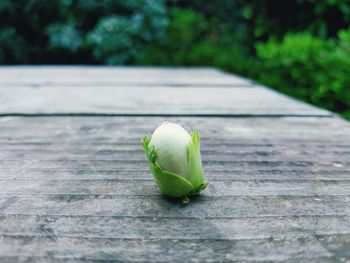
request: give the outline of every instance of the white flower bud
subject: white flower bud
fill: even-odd
[[[188,145],[191,141],[191,137],[187,131],[184,128],[177,124],[169,122],[163,122],[154,132],[151,138],[150,142],[150,146],[153,146],[157,154],[156,157],[156,162],[165,170],[176,174],[185,177],[188,173],[189,168],[188,153]]]

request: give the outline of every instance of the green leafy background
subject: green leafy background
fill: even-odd
[[[339,113],[350,120],[350,0],[287,0],[283,1],[265,0],[258,1],[250,0],[185,1],[175,0],[170,1],[156,0],[50,0],[0,0],[0,64],[88,64],[169,65],[173,66],[192,65],[214,66],[249,77],[261,83],[311,103]]]

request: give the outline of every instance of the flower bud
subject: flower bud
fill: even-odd
[[[153,135],[144,137],[142,144],[148,158],[150,168],[159,187],[161,192],[169,196],[182,198],[184,203],[188,203],[188,195],[196,194],[205,189],[209,185],[205,182],[200,153],[200,148],[199,135],[197,131],[188,133],[184,128],[177,124],[169,122],[164,122],[154,131]]]

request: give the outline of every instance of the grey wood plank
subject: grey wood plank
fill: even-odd
[[[348,174],[349,170],[348,153],[349,145],[342,144],[337,140],[346,141],[349,137],[349,124],[340,120],[325,119],[321,122],[314,118],[303,119],[293,118],[271,119],[235,119],[231,120],[216,118],[210,119],[211,126],[217,129],[208,128],[202,118],[180,119],[184,125],[190,125],[201,130],[204,167],[209,177],[214,179],[249,180],[349,180]],[[52,180],[57,176],[64,179],[123,179],[151,179],[149,173],[144,154],[139,144],[140,138],[149,131],[152,125],[156,126],[163,119],[159,118],[144,119],[140,118],[133,118],[132,123],[128,124],[129,118],[71,118],[57,118],[53,120],[49,118],[9,118],[3,123],[0,135],[1,149],[8,149],[0,152],[0,178],[9,179],[27,178]],[[21,140],[26,137],[25,142],[37,138],[50,138],[52,143],[42,144],[38,143],[24,144]],[[324,146],[333,140],[338,141],[329,149]],[[325,131],[317,137],[317,143],[313,142],[320,129]],[[136,138],[126,144],[127,136]],[[272,132],[267,129],[271,126],[276,127]],[[304,126],[308,126],[308,132],[304,131]]]
[[[269,119],[237,119],[231,120],[216,118],[210,119],[211,127],[207,126],[202,118],[176,119],[186,126],[198,128],[201,132],[202,140],[204,167],[210,171],[225,170],[242,173],[243,169],[251,171],[265,171],[265,175],[270,170],[283,174],[283,171],[298,170],[300,174],[321,171],[323,176],[326,173],[332,174],[332,170],[348,171],[349,165],[349,145],[341,143],[349,141],[349,124],[340,120],[332,119],[324,119],[319,123],[317,118],[310,118],[306,120],[295,118]],[[47,173],[59,169],[63,172],[75,170],[81,174],[90,170],[110,174],[114,171],[120,171],[121,166],[131,174],[136,170],[144,171],[145,157],[139,145],[140,138],[161,122],[162,118],[133,118],[132,123],[128,124],[129,118],[99,118],[95,119],[83,118],[56,118],[45,125],[47,118],[37,118],[31,119],[23,118],[11,119],[3,122],[0,140],[5,143],[2,148],[8,151],[0,151],[1,161],[1,169],[15,169],[19,176],[26,173],[21,170],[37,172],[41,170]],[[53,158],[47,151],[48,147],[55,154]],[[19,150],[29,146],[29,151]],[[325,145],[331,144],[333,148],[329,149]],[[17,151],[10,151],[14,145]],[[73,153],[77,151],[85,152],[83,154]],[[268,130],[271,126],[275,127],[273,131]],[[51,142],[44,143],[47,137]],[[65,151],[64,157],[59,155]],[[16,125],[20,122],[25,125]],[[40,141],[33,142],[36,138]],[[308,127],[307,133],[304,128]],[[26,128],[15,128],[21,126]],[[319,134],[320,129],[324,131]]]
[[[333,168],[325,170],[318,167],[309,169],[295,167],[287,169],[283,168],[278,169],[271,167],[256,168],[247,166],[229,169],[215,169],[205,166],[205,176],[210,181],[255,181],[259,182],[290,181],[316,181],[321,182],[326,181],[349,181],[349,171],[345,169]],[[39,168],[32,168],[19,169],[13,168],[0,170],[0,180],[18,180],[25,179],[46,181],[58,178],[60,180],[68,180],[72,182],[88,180],[151,180],[151,175],[149,169],[145,169],[144,167],[127,169],[76,169],[71,169],[61,168],[59,169]]]
[[[203,147],[211,147],[210,149],[227,146],[233,150],[244,145],[251,147],[273,146],[277,144],[290,146],[295,143],[304,149],[316,144],[320,148],[327,149],[328,145],[348,148],[350,144],[349,122],[335,118],[316,118],[312,117],[306,118],[291,117],[277,118],[215,118],[133,117],[73,117],[69,118],[59,117],[52,118],[48,117],[32,118],[7,117],[0,119],[0,135],[1,143],[7,145],[27,145],[46,146],[51,144],[55,147],[60,144],[71,148],[88,146],[95,147],[104,147],[108,145],[118,147],[134,147],[131,149],[139,149],[140,139],[147,134],[151,134],[164,120],[175,122],[180,124],[188,130],[198,130],[201,138]]]
[[[206,173],[211,178],[216,179],[225,178],[245,180],[247,178],[253,180],[273,179],[278,180],[278,174],[282,180],[294,180],[298,179],[302,180],[311,179],[315,180],[319,179],[330,180],[339,178],[345,180],[350,178],[345,175],[349,172],[350,167],[350,163],[330,161],[324,163],[314,162],[260,161],[232,161],[224,162],[221,161],[217,162],[205,162],[203,166]],[[39,161],[26,161],[23,163],[20,161],[11,161],[1,165],[0,174],[0,178],[17,178],[30,178],[27,174],[33,174],[33,179],[43,178],[52,179],[56,174],[62,173],[62,178],[69,179],[85,179],[116,179],[120,178],[133,179],[147,179],[147,167],[145,167],[146,161],[135,162],[115,161],[98,161],[82,162],[71,160],[73,161],[56,161],[48,163],[44,163]]]
[[[62,257],[58,258],[50,257],[50,262],[55,263],[73,263],[71,262],[78,263],[85,262],[87,261],[92,263],[111,262],[125,262],[125,260],[108,259],[104,258],[105,259],[79,258],[68,258]],[[273,262],[294,263],[304,262],[317,263],[329,263],[339,259],[337,256],[321,257],[316,256],[312,258],[307,258],[300,257],[297,259],[275,260]],[[13,255],[11,256],[7,256],[3,258],[5,262],[11,263],[14,262],[20,262],[24,261],[30,263],[34,262],[37,263],[47,263],[48,257],[28,256],[21,256]],[[260,262],[256,260],[250,260],[246,259],[244,260],[223,260],[219,262],[233,262],[237,263],[248,262]],[[133,261],[131,259],[127,262],[150,262],[146,260],[141,260]],[[196,260],[192,259],[187,259],[187,262],[196,262]],[[340,260],[345,261],[345,257],[340,257]],[[154,262],[165,262],[161,261],[151,260]]]
[[[23,137],[19,138],[18,136],[16,141],[11,142],[11,135],[0,136],[0,141],[2,145],[0,152],[5,158],[5,154],[15,154],[19,152],[23,154],[31,153],[51,157],[59,155],[58,151],[67,151],[67,149],[72,156],[80,156],[83,154],[106,156],[119,156],[123,154],[133,154],[137,155],[141,153],[139,145],[133,144],[132,142],[128,143],[123,142],[119,143],[114,142],[96,143],[90,140],[85,143],[75,143],[74,145],[77,149],[73,149],[69,146],[52,141],[49,143],[40,145],[45,147],[38,148],[39,144],[33,143],[23,142]],[[270,155],[281,154],[290,151],[290,154],[303,154],[308,155],[317,150],[321,154],[337,153],[344,154],[349,154],[350,144],[344,144],[342,145],[329,143],[326,148],[322,143],[318,144],[311,141],[310,143],[306,145],[302,143],[296,143],[263,144],[265,143],[245,144],[233,143],[229,140],[216,143],[209,138],[200,137],[207,142],[205,145],[202,145],[201,150],[206,155],[211,155],[220,153],[227,154],[237,154],[247,155],[256,153],[260,153],[263,155]],[[33,137],[27,137],[25,138],[33,139]],[[22,138],[22,143],[18,140]]]
[[[47,173],[56,170],[67,172],[75,170],[83,173],[89,170],[96,173],[100,171],[109,171],[113,170],[118,171],[121,169],[129,173],[138,173],[138,170],[144,171],[146,169],[145,165],[146,161],[105,161],[102,160],[98,161],[90,161],[80,162],[73,160],[69,161],[61,161],[47,162],[40,166],[43,162],[27,161],[23,163],[20,161],[12,161],[4,162],[1,166],[5,174],[8,172],[12,171],[20,173],[29,173],[32,171]],[[241,171],[244,169],[253,171],[263,171],[267,172],[271,170],[281,171],[279,170],[306,172],[316,172],[323,169],[327,169],[327,171],[348,171],[350,166],[350,162],[324,162],[326,163],[301,161],[297,162],[265,161],[231,161],[227,162],[219,161],[217,162],[210,162],[203,165],[204,169],[212,172],[217,171],[226,171],[230,170],[233,173]]]
[[[0,66],[0,87],[13,87],[21,85],[36,87],[61,86],[75,86],[82,87],[91,85],[102,86],[148,86],[152,87],[165,85],[172,86],[203,86],[248,86],[253,85],[251,81],[242,77],[227,73],[211,68],[180,68],[148,67],[120,67],[90,66]]]
[[[52,238],[78,238],[81,240],[85,240],[93,238],[123,239],[127,242],[134,239],[162,239],[165,243],[169,240],[179,239],[183,242],[195,241],[199,239],[204,240],[223,240],[241,242],[248,239],[255,240],[265,240],[265,242],[271,242],[271,235],[274,236],[273,240],[282,239],[300,239],[298,240],[308,239],[316,233],[318,238],[325,236],[330,236],[336,233],[343,235],[347,235],[349,231],[349,222],[348,217],[323,217],[277,218],[219,219],[199,219],[195,218],[191,219],[175,218],[144,218],[140,219],[113,217],[68,217],[46,216],[5,216],[0,218],[0,235],[6,238],[10,237],[20,239],[37,239],[41,238],[43,241]],[[205,226],[205,231],[197,226]],[[16,227],[18,223],[24,223],[26,224],[19,224],[21,228]],[[75,255],[76,251],[71,252]]]
[[[220,151],[214,151],[208,150],[203,152],[205,162],[212,161],[230,161],[234,159],[237,161],[249,161],[253,160],[266,161],[294,161],[307,160],[330,161],[337,159],[339,161],[349,161],[350,148],[349,146],[349,150],[332,151],[324,150],[319,151],[320,154],[317,158],[314,154],[314,151],[301,151],[298,149],[293,152],[293,147],[290,152],[270,151],[235,152],[231,149],[229,150],[225,149]],[[107,151],[103,150],[93,151],[75,151],[67,153],[64,158],[66,160],[74,160],[78,161],[91,160],[109,160],[128,161],[133,160],[137,161],[144,160],[145,153],[140,149],[136,150],[116,151]],[[5,161],[18,160],[19,154],[22,158],[22,160],[31,160],[35,161],[39,160],[44,161],[48,161],[63,160],[61,155],[57,150],[52,152],[44,150],[40,151],[39,148],[37,151],[33,150],[3,151],[0,150],[0,160]],[[58,149],[62,152],[62,148]]]
[[[195,262],[208,261],[256,261],[260,262],[267,261],[279,261],[308,259],[307,261],[317,258],[331,258],[334,262],[345,261],[349,256],[350,235],[323,235],[317,236],[304,237],[237,240],[232,241],[222,240],[181,240],[176,239],[164,240],[153,239],[147,240],[141,239],[137,240],[103,239],[104,246],[101,246],[101,239],[95,238],[90,239],[59,237],[28,237],[20,238],[3,236],[0,240],[0,246],[7,257],[16,257],[26,258],[32,256],[32,250],[38,251],[34,257],[59,258],[93,260],[148,261],[157,261],[161,262],[168,261],[184,262],[191,261]],[[20,253],[15,250],[15,247],[21,247]],[[196,254],[192,253],[196,250]]]
[[[305,115],[330,116],[329,112],[314,107],[291,99],[287,97],[264,88],[258,87],[246,88],[242,87],[232,88],[215,87],[211,88],[195,87],[177,88],[155,87],[150,88],[140,87],[121,87],[91,86],[77,87],[71,86],[34,88],[30,87],[21,86],[17,87],[0,87],[0,114],[4,115],[15,114],[119,114],[165,115],[163,114],[178,115],[292,115]]]
[[[18,181],[18,179],[10,180],[0,180],[1,185],[0,194],[27,195],[53,195],[57,194],[70,195],[89,195],[93,196],[97,195],[114,196],[152,196],[160,194],[151,176],[145,180],[138,179],[137,181],[132,179],[126,180],[81,180],[77,185],[68,180],[47,180],[43,181],[37,180],[24,180]],[[207,196],[215,196],[219,197],[224,196],[295,196],[346,195],[350,195],[350,181],[326,181],[322,182],[318,181],[295,181],[291,182],[287,181],[277,182],[232,181],[228,180],[218,181],[211,180],[211,184],[209,185],[207,191],[202,195]]]
[[[197,128],[201,135],[205,171],[211,184],[206,192],[195,198],[186,206],[160,195],[147,168],[147,163],[140,147],[140,138],[161,123],[163,118],[83,118],[23,118],[0,118],[0,209],[0,259],[15,262],[27,260],[38,261],[64,260],[81,262],[93,260],[112,261],[144,260],[175,261],[183,262],[191,255],[194,260],[227,261],[327,261],[345,260],[349,257],[350,175],[349,147],[350,123],[334,118],[167,118],[180,123],[190,130]]]
[[[83,216],[42,216],[20,215],[5,215],[0,217],[0,235],[9,236],[28,237],[32,236],[49,237],[65,237],[131,239],[184,239],[188,240],[205,239],[213,240],[214,239],[236,240],[245,239],[267,239],[271,237],[305,237],[316,234],[321,235],[350,234],[350,216],[312,216],[290,217],[229,218],[225,219],[215,218],[189,218],[145,217],[141,218],[121,217]],[[202,227],[197,226],[205,226],[205,232]]]
[[[0,205],[1,215],[64,215],[97,216],[152,217],[190,217],[229,218],[262,217],[271,216],[282,217],[286,216],[290,217],[307,215],[328,216],[350,215],[350,196],[326,195],[322,192],[319,196],[301,195],[290,196],[282,195],[256,196],[214,196],[202,195],[192,198],[192,203],[185,207],[176,200],[172,201],[165,197],[156,195],[148,196],[123,196],[70,194],[34,195],[14,194],[4,195],[0,195]]]

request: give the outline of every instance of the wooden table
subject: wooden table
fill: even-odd
[[[208,68],[61,67],[0,67],[0,262],[91,262],[146,261],[182,262],[195,261],[231,261],[346,262],[350,261],[350,124],[328,112],[294,100],[258,85],[251,81]],[[179,123],[189,130],[198,129],[201,136],[203,162],[207,180],[211,183],[207,190],[186,205],[168,199],[160,194],[150,173],[140,142],[141,137],[151,132],[165,119]]]

